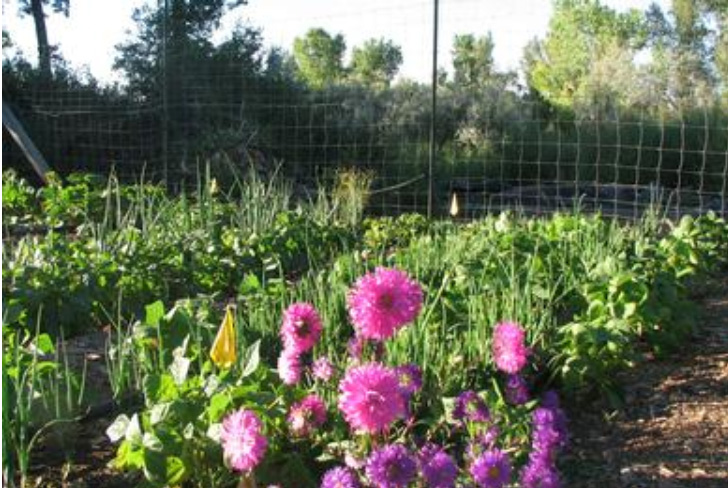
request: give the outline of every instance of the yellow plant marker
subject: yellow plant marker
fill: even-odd
[[[453,217],[457,217],[459,213],[459,207],[457,195],[454,191],[452,197],[452,199],[450,209],[450,215]]]
[[[226,314],[215,339],[211,349],[210,355],[214,363],[220,368],[230,368],[235,362],[237,358],[236,343],[236,334],[234,322],[233,310],[233,306],[228,306],[226,310]]]

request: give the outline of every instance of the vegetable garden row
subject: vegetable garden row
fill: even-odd
[[[688,290],[728,265],[728,224],[712,214],[670,223],[654,211],[638,222],[625,223],[576,212],[535,219],[507,213],[471,222],[430,221],[419,215],[363,219],[366,191],[341,177],[338,186],[302,203],[284,183],[244,178],[222,189],[213,179],[201,178],[197,190],[175,196],[152,184],[122,185],[116,181],[78,175],[37,190],[12,173],[3,173],[3,466],[9,483],[30,484],[35,450],[66,424],[82,421],[97,402],[111,399],[116,410],[105,433],[118,446],[112,466],[143,487],[321,486],[326,487],[559,487],[559,456],[568,446],[568,427],[559,398],[585,402],[593,395],[607,395],[616,404],[621,400],[614,373],[684,346],[698,323],[699,312]],[[108,399],[86,390],[86,368],[69,363],[64,345],[68,338],[105,329]]]

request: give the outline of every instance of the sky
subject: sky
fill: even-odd
[[[355,2],[351,0],[248,0],[248,4],[228,14],[214,40],[222,40],[231,27],[241,22],[261,28],[266,46],[279,46],[290,50],[295,37],[303,35],[311,27],[321,27],[333,34],[342,33],[345,37],[349,54],[352,47],[372,38],[390,39],[402,47],[404,61],[398,76],[422,81],[428,79],[431,73],[433,0],[368,0]],[[552,9],[550,0],[440,0],[440,41],[438,45],[439,66],[450,69],[450,48],[455,34],[485,35],[488,31],[492,32],[495,43],[494,58],[499,69],[517,69],[525,46],[533,37],[544,37]],[[71,0],[70,18],[57,14],[49,14],[47,22],[50,42],[58,45],[63,56],[76,68],[85,67],[101,82],[116,81],[121,78],[111,70],[116,53],[114,46],[130,36],[135,26],[130,16],[135,8],[151,0]],[[31,16],[18,16],[18,0],[3,0],[3,28],[9,32],[12,40],[28,59],[33,61],[37,58],[34,26]],[[644,10],[654,1],[667,9],[670,0],[601,0],[605,4],[620,11],[632,8]]]

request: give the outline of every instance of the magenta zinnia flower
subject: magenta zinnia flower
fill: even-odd
[[[288,385],[294,385],[301,381],[302,369],[300,354],[294,350],[284,349],[281,354],[278,360],[278,373],[283,382]]]
[[[417,473],[417,464],[413,457],[403,445],[397,444],[385,446],[374,451],[370,456],[367,461],[365,470],[367,477],[373,486],[380,488],[406,488],[415,477]]]
[[[223,420],[221,434],[221,441],[223,449],[225,462],[233,469],[239,471],[249,471],[259,464],[263,457],[267,448],[267,440],[262,434],[262,425],[259,419],[252,411],[241,409],[230,414]]]
[[[334,373],[334,369],[332,364],[330,360],[326,357],[320,357],[319,359],[315,360],[312,366],[312,370],[314,377],[320,380],[325,381],[329,381],[333,377]]]
[[[508,484],[511,476],[511,465],[507,454],[497,449],[493,449],[482,454],[474,461],[470,468],[470,472],[476,484],[482,488],[500,488]]]
[[[322,323],[319,315],[315,308],[310,303],[295,303],[289,306],[284,313],[280,334],[285,348],[301,353],[311,350],[319,340],[322,329]]]
[[[312,394],[291,406],[288,417],[288,421],[292,433],[297,436],[305,436],[324,424],[326,420],[326,406],[319,396]]]
[[[406,405],[400,389],[399,379],[394,371],[377,363],[370,363],[349,369],[340,384],[339,408],[352,429],[372,433],[384,430],[395,420],[406,414]]]
[[[348,468],[342,467],[336,467],[327,471],[322,479],[321,488],[359,488],[359,483],[356,477]]]
[[[363,338],[378,341],[383,341],[393,336],[396,331],[415,319],[419,313],[422,305],[422,290],[418,283],[413,280],[403,271],[379,267],[375,271],[360,278],[351,291],[348,298],[349,316],[358,334]]]
[[[356,334],[349,340],[347,346],[347,350],[351,358],[357,360],[357,361],[361,360],[366,344],[366,339]]]
[[[493,343],[493,354],[496,365],[500,370],[510,374],[516,374],[527,364],[527,357],[530,352],[525,345],[525,332],[518,324],[510,322],[504,322],[496,325],[494,332]]]

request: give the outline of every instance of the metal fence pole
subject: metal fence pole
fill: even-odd
[[[435,149],[435,137],[437,102],[438,68],[438,38],[439,16],[439,0],[434,0],[433,5],[433,29],[432,64],[431,111],[429,141],[428,174],[428,186],[427,213],[428,217],[433,217],[434,199],[434,175]]]
[[[168,32],[169,7],[168,0],[164,0],[164,18],[162,24],[162,91],[161,95],[162,99],[162,119],[161,124],[162,134],[161,134],[163,174],[164,183],[168,189],[170,187],[168,160],[169,156],[168,152],[169,138],[168,86],[168,48],[167,44]]]

